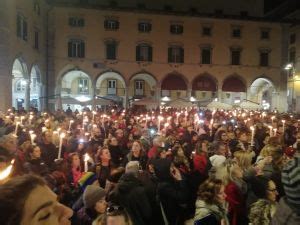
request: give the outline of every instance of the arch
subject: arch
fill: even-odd
[[[13,61],[11,73],[12,75],[12,106],[18,109],[22,107],[28,109],[29,103],[29,92],[28,94],[29,86],[29,78],[27,66],[23,58],[22,57],[18,57]]]
[[[264,76],[260,76],[253,80],[249,88],[249,97],[253,100],[260,103],[263,107],[264,109],[268,109],[272,108],[277,105],[276,104],[277,100],[277,95],[274,95],[274,91],[276,92],[275,86],[273,82],[270,78]]]
[[[233,75],[228,77],[223,81],[222,90],[224,92],[246,92],[246,86],[244,81],[240,77],[236,75]]]
[[[192,84],[192,90],[195,91],[209,91],[216,92],[218,88],[216,87],[218,86],[217,81],[215,78],[208,74],[201,74],[203,75],[199,75],[193,79]]]
[[[40,99],[42,91],[42,84],[41,73],[39,68],[37,65],[33,65],[31,69],[30,76],[30,106],[37,108],[40,110],[41,110],[41,104]]]
[[[273,82],[270,78],[264,76],[260,76],[260,77],[255,78],[251,83],[249,91],[250,91],[250,94],[256,94],[262,89],[267,89],[271,87],[274,89],[275,89],[275,86]]]
[[[156,77],[149,73],[145,71],[141,71],[141,72],[136,73],[131,76],[129,80],[129,82],[136,79],[143,80],[144,80],[148,83],[151,88],[151,89],[155,89],[156,86],[158,81],[157,81]]]
[[[120,81],[125,89],[126,89],[127,83],[125,79],[121,74],[122,73],[120,73],[116,71],[111,70],[109,71],[105,71],[98,75],[95,80],[96,87],[99,87],[104,80],[109,79],[115,79]]]
[[[169,74],[168,74],[162,79],[161,84],[161,90],[187,90],[189,86],[189,82],[187,80],[183,75],[176,73],[171,73]]]

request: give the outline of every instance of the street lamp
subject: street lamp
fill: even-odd
[[[294,67],[293,63],[288,63],[285,67],[284,69],[288,71],[289,71],[288,74],[288,80],[290,77],[290,73],[292,76],[292,87],[291,100],[291,104],[290,109],[293,113],[295,110],[295,101],[294,97],[295,83],[295,76],[294,76],[295,74]]]

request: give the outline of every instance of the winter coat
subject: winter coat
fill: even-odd
[[[258,201],[252,204],[249,214],[249,219],[251,224],[254,225],[269,225],[271,224],[272,216],[274,215],[276,207],[276,204],[272,203],[269,201],[265,199],[259,199]]]
[[[209,225],[220,225],[222,220],[224,220],[226,225],[230,225],[229,224],[227,217],[227,211],[226,209],[216,205],[212,204],[208,204],[202,200],[198,199],[196,202],[196,210],[194,218],[194,224]]]
[[[286,199],[286,198],[284,197],[280,200],[274,215],[272,219],[272,225],[299,225],[300,223],[300,210],[298,209],[293,209],[287,204]]]
[[[37,175],[44,176],[49,173],[47,165],[40,159],[32,159],[25,163],[23,167],[27,174],[28,173],[32,173]]]
[[[53,143],[47,144],[41,143],[39,146],[41,150],[41,158],[49,168],[53,168],[54,166],[55,159],[56,159],[58,155],[58,151],[54,144]]]
[[[150,225],[149,222],[151,220],[152,212],[151,206],[144,186],[139,179],[132,174],[128,173],[123,175],[120,179],[118,183],[115,188],[110,195],[109,200],[114,203],[123,206],[128,212],[132,220],[134,225]]]

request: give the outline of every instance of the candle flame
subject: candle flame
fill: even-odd
[[[4,180],[5,179],[11,174],[13,166],[15,160],[13,159],[8,167],[4,169],[4,170],[0,172],[0,180]]]
[[[89,161],[90,158],[87,152],[84,156],[84,160],[85,162]]]

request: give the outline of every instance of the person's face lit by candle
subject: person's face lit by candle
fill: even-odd
[[[140,144],[139,143],[135,141],[136,142],[133,142],[131,150],[133,154],[135,157],[139,157],[140,156],[141,148]]]
[[[80,160],[79,156],[75,154],[75,155],[72,156],[72,167],[74,168],[78,168],[80,165]]]
[[[36,145],[33,149],[32,153],[30,155],[32,159],[39,159],[41,156],[41,151],[39,147],[37,146]]]

